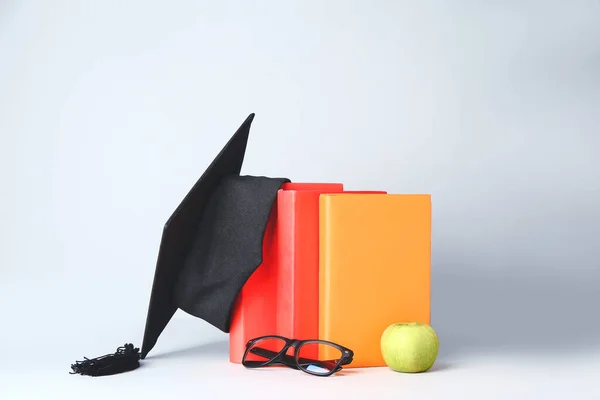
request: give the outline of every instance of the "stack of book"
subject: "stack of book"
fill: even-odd
[[[287,183],[279,191],[265,234],[263,245],[263,262],[245,284],[236,301],[230,327],[230,362],[240,363],[248,340],[262,335],[278,335],[298,339],[319,339],[332,341],[353,349],[355,354],[351,367],[385,366],[380,349],[381,333],[392,323],[414,321],[430,323],[431,199],[429,194],[390,194],[384,191],[345,191],[342,183]]]

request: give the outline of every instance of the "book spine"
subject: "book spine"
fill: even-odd
[[[277,304],[277,334],[290,338],[294,338],[294,324],[295,298],[294,294],[296,255],[296,208],[297,191],[292,191],[280,190],[278,193],[278,227],[277,231],[279,248],[278,253],[277,284],[277,291],[278,295]]]
[[[328,245],[330,232],[330,202],[331,198],[328,196],[320,196],[319,203],[319,321],[318,325],[319,329],[319,339],[328,338],[329,336],[328,328],[330,319],[327,304],[329,304],[329,289],[328,285],[329,277],[329,264],[330,260],[329,253],[330,250]]]
[[[319,192],[300,192],[298,196],[296,211],[296,236],[294,301],[295,305],[294,325],[296,337],[300,339],[318,339],[319,291]]]

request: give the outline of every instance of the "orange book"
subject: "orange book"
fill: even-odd
[[[378,194],[322,194],[320,198],[320,219],[319,314],[319,338],[332,341],[350,348],[355,352],[354,361],[349,367],[385,366],[380,347],[380,338],[386,327],[395,322],[417,321],[430,323],[431,197],[428,195]],[[331,358],[333,354],[321,354],[320,357]]]

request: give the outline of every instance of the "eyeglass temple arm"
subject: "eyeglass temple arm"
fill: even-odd
[[[272,359],[279,353],[259,347],[254,347],[249,351],[255,354],[263,357]],[[316,364],[314,365],[325,367],[326,361],[315,360],[306,358],[298,358],[298,363],[301,364]],[[284,353],[281,358],[286,365],[295,367],[296,363],[295,358]]]

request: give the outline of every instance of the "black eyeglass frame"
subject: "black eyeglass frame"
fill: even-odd
[[[246,349],[242,358],[242,365],[248,368],[258,368],[267,367],[273,365],[282,365],[305,372],[312,375],[324,377],[330,376],[335,373],[341,370],[343,365],[347,365],[351,363],[353,359],[354,353],[351,349],[329,341],[313,339],[307,340],[290,339],[282,336],[274,335],[268,335],[255,338],[247,342]],[[323,365],[324,361],[304,358],[299,357],[300,349],[306,344],[322,344],[332,346],[341,352],[341,356],[333,368],[326,373],[320,373],[308,370],[300,365],[304,364]],[[283,340],[285,344],[279,352],[263,349],[261,349],[261,355],[255,351],[251,352],[270,359],[264,362],[252,361],[247,360],[247,356],[253,349],[253,345],[259,341],[271,339]],[[292,356],[286,354],[290,348],[294,348],[294,355]],[[327,367],[322,367],[328,369]]]

